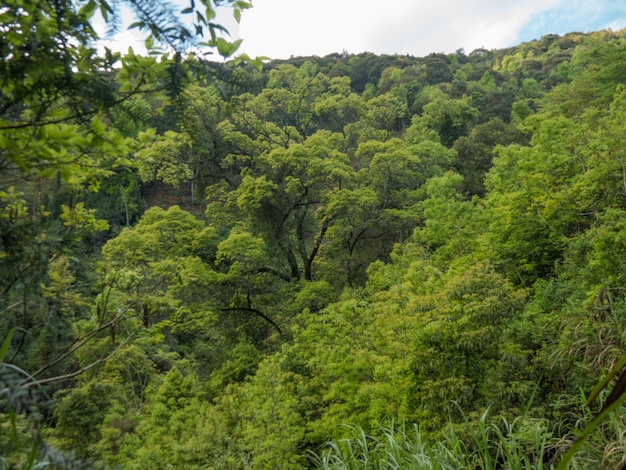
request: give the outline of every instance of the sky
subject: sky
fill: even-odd
[[[552,33],[561,35],[571,31],[586,32],[609,28],[616,31],[626,27],[626,0],[398,0],[385,2],[378,0],[253,0],[253,8],[244,12],[240,24],[235,23],[226,9],[216,18],[231,31],[231,39],[244,39],[239,52],[253,56],[266,56],[273,59],[286,59],[292,56],[326,55],[335,52],[389,54],[405,54],[420,57],[436,52],[450,53],[463,48],[467,54],[478,48],[497,49],[516,45]],[[140,42],[130,33],[124,33],[108,46],[125,51],[128,44],[134,44],[135,52],[141,52]]]

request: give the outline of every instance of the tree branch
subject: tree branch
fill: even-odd
[[[259,273],[267,273],[279,278],[289,283],[292,279],[292,277],[279,271],[269,267],[259,267],[261,268],[257,268],[254,272]]]
[[[141,328],[139,326],[133,333],[126,338],[108,355],[100,358],[90,364],[75,371],[67,374],[29,382],[24,382],[20,385],[25,388],[44,385],[53,382],[70,379],[82,374],[91,369],[97,365],[105,362],[112,358],[122,347],[130,341]]]
[[[120,314],[107,323],[97,328],[83,338],[76,345],[76,339],[66,351],[60,354],[54,359],[43,366],[31,375],[36,376],[59,363],[89,342],[93,338],[99,333],[105,330],[116,323],[122,316],[122,312]]]
[[[86,111],[61,118],[40,122],[32,122],[32,121],[0,126],[0,130],[17,130],[36,126],[39,127],[48,125],[64,123],[72,120],[85,118],[96,114],[103,110],[99,109],[95,109]],[[106,109],[112,108],[124,102],[133,96],[141,92],[140,88],[146,83],[143,77],[142,77],[135,88],[121,98],[112,103],[111,105],[106,107]]]
[[[312,281],[312,275],[311,266],[315,258],[324,239],[330,224],[334,218],[334,216],[328,216],[328,215],[323,218],[322,225],[321,229],[316,239],[312,250],[306,262],[305,271],[305,279],[311,281]]]
[[[272,325],[281,336],[283,335],[281,328],[270,318],[264,314],[260,311],[256,309],[248,307],[233,307],[229,308],[223,308],[220,310],[224,312],[235,311],[245,311],[253,313]]]

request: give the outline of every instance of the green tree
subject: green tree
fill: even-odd
[[[221,26],[211,22],[217,5],[209,0],[186,11],[197,14],[193,35],[170,6],[156,2],[126,2],[133,8],[138,22],[134,25],[150,31],[145,45],[156,54],[155,42],[166,44],[176,50],[172,57],[140,57],[130,50],[124,56],[107,50],[99,57],[96,51],[93,19],[97,9],[111,27],[115,25],[118,3],[95,2],[45,1],[29,2],[9,1],[0,12],[0,167],[0,208],[2,223],[0,254],[0,334],[4,337],[10,331],[19,331],[3,355],[2,374],[9,369],[21,377],[9,394],[31,396],[32,408],[19,408],[10,396],[8,414],[37,412],[33,389],[52,394],[61,382],[95,370],[121,349],[134,334],[133,318],[125,318],[130,309],[122,304],[119,311],[100,310],[108,291],[89,309],[81,293],[89,293],[94,285],[88,262],[74,257],[107,226],[81,199],[86,190],[96,191],[103,179],[134,165],[128,155],[139,146],[130,138],[137,129],[108,125],[121,117],[115,114],[115,108],[141,94],[175,90],[181,77],[181,53],[193,36],[207,30],[215,40]],[[97,390],[76,388],[61,401],[57,416],[68,439],[81,448],[84,455],[94,448],[90,445],[98,439],[101,417],[108,405],[108,387]],[[66,467],[40,439],[40,421],[31,418],[29,431],[35,444],[30,463],[35,464],[38,451],[44,462]],[[242,1],[228,2],[237,18],[249,4]],[[131,200],[123,193],[127,225],[131,218]],[[74,406],[87,413],[73,413]]]
[[[425,191],[428,197],[420,204],[423,211],[424,223],[414,230],[414,240],[433,254],[433,261],[437,261],[439,269],[445,269],[452,260],[462,260],[464,256],[472,256],[479,247],[478,241],[485,228],[484,210],[481,203],[477,199],[467,200],[461,192],[463,181],[462,176],[450,171],[439,177],[434,177],[428,180],[424,186]]]
[[[451,147],[458,138],[468,134],[471,128],[475,123],[478,116],[478,111],[472,104],[471,98],[465,97],[458,99],[451,99],[441,92],[435,94],[429,103],[424,106],[421,118],[427,127],[437,132],[445,146]]]
[[[299,412],[299,404],[296,392],[298,385],[297,375],[282,369],[279,359],[269,358],[260,364],[258,371],[250,380],[243,384],[230,386],[220,398],[217,405],[233,424],[232,434],[237,436],[233,446],[239,448],[240,453],[247,456],[245,468],[278,468],[301,469],[306,468],[306,456],[300,451],[305,431],[303,416]],[[237,468],[244,468],[244,462],[241,462]]]
[[[589,107],[604,108],[610,104],[618,85],[624,85],[624,56],[626,49],[622,41],[607,41],[597,37],[591,37],[586,42],[585,47],[577,47],[571,61],[571,82],[559,85],[547,98],[545,103],[547,109],[562,113],[569,117],[580,115]]]
[[[83,229],[97,230],[104,228],[76,197],[84,187],[97,190],[101,178],[111,175],[115,169],[133,166],[127,154],[137,146],[117,131],[107,126],[107,111],[138,94],[158,90],[169,67],[180,61],[137,56],[131,51],[124,56],[106,51],[104,57],[98,57],[93,43],[97,38],[90,23],[98,7],[105,18],[113,21],[109,4],[92,1],[80,5],[69,2],[43,2],[9,3],[2,15],[0,49],[3,58],[0,85],[0,165],[3,169],[0,188],[6,227],[3,231],[1,296],[26,332],[32,327],[32,318],[13,308],[38,295],[36,287],[42,274],[46,272],[46,260],[72,248],[70,244],[83,236]],[[130,2],[136,9],[140,27],[148,28],[153,38],[177,47],[191,37],[186,29],[177,29],[178,16],[172,16],[168,6],[147,2]],[[43,202],[61,184],[69,186],[67,206],[46,211]],[[213,16],[215,4],[206,1],[198,17],[198,33],[206,26],[213,33],[221,27],[209,23],[205,15]],[[230,2],[237,16],[249,5],[244,2]],[[25,193],[21,195],[13,189],[18,183]],[[114,64],[119,61],[122,68],[114,70]]]
[[[333,217],[325,212],[324,208],[332,194],[351,179],[353,171],[346,155],[342,152],[343,138],[339,135],[320,131],[299,144],[292,145],[285,149],[279,148],[257,159],[256,168],[261,172],[254,176],[245,172],[241,184],[237,190],[237,205],[252,231],[262,235],[269,249],[283,260],[283,266],[279,268],[283,278],[313,280],[313,266]]]
[[[497,145],[506,146],[512,144],[527,144],[527,137],[512,124],[506,124],[499,118],[495,118],[485,123],[476,125],[467,136],[462,136],[456,140],[453,147],[457,151],[454,166],[458,172],[464,176],[463,190],[469,194],[483,196],[485,192],[484,183],[484,176],[491,167]]]
[[[367,101],[366,119],[370,121],[373,127],[378,130],[382,131],[381,140],[389,139],[394,132],[403,131],[408,117],[408,108],[406,102],[391,93],[379,95]]]
[[[331,77],[328,87],[328,90],[324,93],[314,102],[313,107],[319,125],[334,132],[341,132],[346,138],[351,126],[354,125],[362,119],[365,111],[365,103],[362,97],[352,91],[350,87],[350,79],[347,77]]]

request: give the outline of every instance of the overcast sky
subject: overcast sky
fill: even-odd
[[[618,30],[626,27],[626,0],[398,0],[385,2],[378,0],[253,0],[254,8],[245,12],[239,25],[229,20],[230,13],[226,12],[217,19],[227,25],[233,39],[240,38],[244,40],[240,50],[252,56],[265,56],[285,59],[291,56],[324,55],[335,52],[390,54],[408,54],[419,57],[435,52],[449,53],[462,48],[468,53],[477,48],[496,49],[515,45],[551,33],[562,34],[573,31],[589,32],[607,28]],[[118,44],[128,43],[131,37],[127,34],[118,39]]]

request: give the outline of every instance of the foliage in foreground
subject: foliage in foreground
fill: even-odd
[[[561,438],[550,431],[550,425],[546,419],[521,416],[510,422],[505,418],[490,419],[486,411],[479,419],[470,423],[466,416],[465,426],[449,424],[438,439],[429,438],[414,424],[411,428],[404,425],[378,426],[372,435],[360,427],[350,427],[348,437],[329,442],[319,454],[312,453],[311,459],[317,469],[416,469],[451,470],[460,468],[477,469],[528,469],[538,470],[555,468],[559,456],[571,443],[571,437]],[[610,415],[600,429],[591,434],[578,450],[575,458],[559,468],[579,469],[598,468],[621,468],[625,461],[623,435],[625,413],[623,408],[618,412]],[[591,417],[585,416],[576,426],[584,430],[588,425]],[[607,439],[613,442],[603,447]]]

